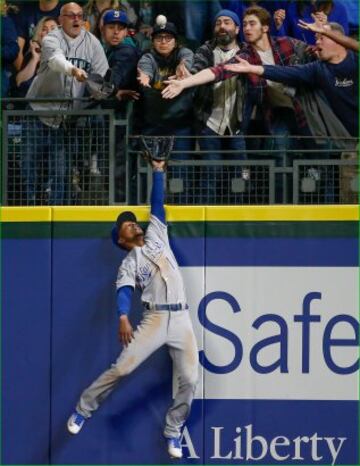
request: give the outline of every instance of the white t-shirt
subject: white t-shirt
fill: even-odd
[[[211,114],[207,122],[207,126],[219,135],[223,135],[228,128],[231,135],[235,127],[237,118],[235,109],[236,101],[236,86],[237,76],[214,84],[213,87],[213,106]],[[234,49],[225,51],[218,47],[215,48],[213,52],[214,58],[214,66],[225,62],[234,57],[239,48],[237,45]]]

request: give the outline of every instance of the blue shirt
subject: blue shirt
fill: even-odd
[[[40,10],[39,5],[32,2],[23,6],[22,5],[20,12],[16,15],[12,16],[15,22],[19,36],[24,38],[27,43],[32,37],[34,33],[36,26],[40,20],[44,17],[50,17],[57,21],[60,14],[60,10],[62,6],[61,2],[52,10],[48,11],[44,11]]]
[[[342,2],[341,2],[345,8],[346,9],[350,24],[359,25],[359,1],[357,0],[342,0]]]
[[[289,4],[288,0],[267,0],[263,1],[258,1],[257,5],[267,10],[270,14],[272,18],[270,28],[270,35],[277,35],[277,31],[273,19],[273,15],[275,11],[279,9],[283,9],[287,10]],[[221,2],[224,8],[228,9],[236,13],[239,17],[241,23],[240,30],[239,34],[241,41],[244,41],[242,26],[243,17],[245,10],[251,6],[249,3],[239,0],[230,0],[225,2]],[[282,36],[287,34],[281,33]]]
[[[10,17],[6,16],[1,16],[1,63],[2,67],[1,71],[2,75],[1,84],[1,97],[8,97],[9,83],[9,76],[11,73],[11,66],[13,62],[16,58],[19,51],[19,47],[17,41],[17,34],[14,23]]]
[[[314,11],[314,7],[310,4],[304,7],[302,15],[299,14],[298,9],[298,2],[292,2],[289,6],[286,12],[286,17],[282,27],[283,34],[303,41],[309,44],[315,44],[316,39],[313,32],[302,29],[297,25],[300,18],[301,19],[308,23],[313,23],[314,21],[311,15]],[[346,36],[349,32],[349,23],[347,13],[345,8],[342,4],[335,1],[333,4],[333,8],[328,16],[328,22],[335,22],[340,24],[344,29]]]
[[[305,83],[321,89],[325,94],[331,109],[349,132],[351,136],[358,137],[358,61],[357,54],[349,51],[345,59],[340,64],[333,64],[322,61],[316,61],[305,65],[287,66],[286,67],[280,66],[264,65],[264,71],[263,78],[288,84],[294,86]]]

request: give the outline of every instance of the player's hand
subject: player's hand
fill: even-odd
[[[164,160],[161,161],[152,159],[151,162],[153,169],[161,170],[165,170],[166,165],[166,161]]]
[[[123,346],[127,347],[129,343],[131,343],[132,339],[134,338],[133,329],[128,319],[127,315],[121,315],[119,321],[119,328],[118,333],[119,339]]]
[[[167,80],[163,83],[167,85],[163,90],[162,93],[162,97],[165,99],[172,99],[177,96],[182,92],[184,88],[183,84],[181,80]]]
[[[137,80],[141,86],[150,88],[150,76],[149,76],[143,72],[140,68],[137,69],[138,73]]]
[[[86,72],[80,68],[74,67],[71,72],[72,76],[75,77],[76,80],[80,82],[84,82],[86,80],[88,76]]]
[[[276,29],[279,30],[281,27],[286,17],[286,11],[283,9],[279,9],[277,10],[276,10],[273,17]]]

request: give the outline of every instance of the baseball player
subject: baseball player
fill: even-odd
[[[178,390],[172,405],[166,415],[164,435],[167,440],[169,455],[174,458],[182,458],[182,450],[180,442],[181,429],[189,413],[198,378],[198,351],[186,301],[183,280],[176,260],[170,247],[164,209],[164,161],[152,161],[153,173],[153,184],[151,198],[151,213],[149,225],[145,235],[132,212],[124,212],[118,216],[112,235],[115,244],[128,252],[119,269],[117,280],[117,308],[119,316],[119,337],[123,345],[123,349],[115,363],[88,387],[82,394],[74,412],[68,420],[67,426],[70,433],[77,434],[85,422],[121,380],[135,369],[155,351],[163,345],[167,345],[173,361],[173,368],[178,378]],[[134,332],[128,318],[128,315],[135,286],[141,289],[144,312],[142,320]]]

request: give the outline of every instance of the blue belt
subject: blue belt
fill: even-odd
[[[152,304],[147,302],[143,302],[143,305],[146,310],[170,311],[176,311],[188,309],[188,305],[186,304],[179,303],[173,304]]]

